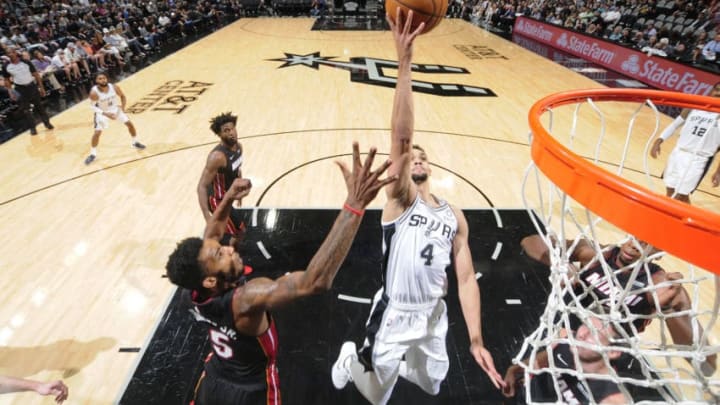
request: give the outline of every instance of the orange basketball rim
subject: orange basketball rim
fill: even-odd
[[[650,99],[654,104],[720,112],[720,99],[716,98],[664,91],[625,89],[592,89],[557,93],[541,99],[531,107],[528,119],[533,134],[531,152],[534,163],[553,183],[576,201],[600,217],[654,246],[704,269],[720,274],[720,216],[716,213],[678,201],[631,182],[601,168],[571,151],[559,142],[540,123],[541,115],[555,107],[582,102],[591,99],[595,102],[606,101],[645,102]]]

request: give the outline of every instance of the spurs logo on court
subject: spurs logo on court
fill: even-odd
[[[322,65],[350,71],[351,75],[351,81],[364,83],[372,85],[394,88],[396,84],[396,77],[385,75],[385,69],[397,69],[398,63],[395,61],[364,57],[354,57],[348,62],[333,61],[334,57],[321,57],[319,51],[305,55],[300,55],[285,53],[285,58],[268,59],[272,61],[285,62],[280,68],[298,65],[304,65],[317,70]],[[413,80],[413,90],[416,92],[436,95],[451,96],[496,97],[492,89],[468,85],[448,83],[437,83]],[[424,64],[412,64],[412,71],[419,73],[446,74],[468,74],[469,70],[459,67]]]

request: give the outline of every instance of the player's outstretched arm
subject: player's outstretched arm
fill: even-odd
[[[349,251],[361,222],[365,207],[374,199],[381,188],[397,179],[395,177],[379,178],[390,165],[390,160],[386,161],[375,171],[371,170],[376,152],[376,148],[371,148],[365,161],[361,164],[358,144],[354,142],[353,147],[353,166],[351,170],[344,163],[338,162],[346,184],[348,193],[342,210],[324,241],[309,263],[306,270],[289,273],[275,280],[263,279],[253,279],[242,287],[242,292],[235,295],[233,302],[235,314],[252,313],[273,309],[286,304],[300,297],[321,293],[330,289],[335,276]]]
[[[453,251],[455,267],[458,283],[458,293],[462,311],[468,330],[470,342],[470,350],[476,362],[487,374],[497,389],[505,385],[504,379],[497,371],[491,354],[484,346],[482,334],[481,309],[480,290],[475,276],[470,249],[468,242],[469,227],[463,212],[453,206],[453,210],[458,221],[458,230],[453,241]]]
[[[397,15],[399,20],[394,21],[388,15],[386,17],[394,38],[398,60],[398,73],[395,91],[391,121],[391,137],[390,158],[393,162],[388,172],[389,175],[397,175],[399,180],[385,189],[389,200],[398,200],[401,211],[410,205],[414,196],[412,192],[414,185],[411,180],[410,173],[414,125],[414,107],[413,103],[411,69],[412,64],[413,42],[424,28],[424,22],[414,31],[410,31],[413,15],[412,11],[405,17],[398,7]]]
[[[16,378],[12,377],[0,376],[0,394],[27,391],[33,391],[41,395],[54,395],[56,403],[61,403],[68,398],[68,388],[61,380],[47,382],[43,382],[25,379]]]

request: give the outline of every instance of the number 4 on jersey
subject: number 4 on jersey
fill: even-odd
[[[420,255],[423,259],[425,259],[424,265],[429,266],[432,264],[433,256],[433,251],[434,245],[429,243],[426,247],[421,250]]]

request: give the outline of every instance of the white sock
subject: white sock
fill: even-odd
[[[92,147],[91,150],[90,155],[95,156],[97,155],[97,152],[96,147]]]
[[[135,136],[131,136],[131,146],[135,146],[134,145],[137,141],[137,137]]]

